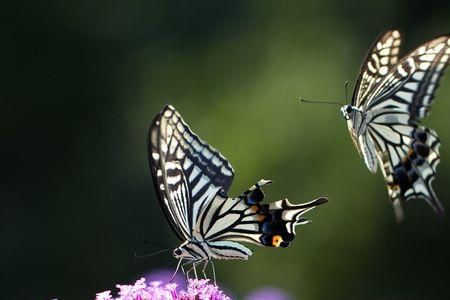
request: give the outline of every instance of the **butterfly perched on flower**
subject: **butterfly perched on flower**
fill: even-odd
[[[379,36],[368,52],[364,60],[358,77],[351,104],[342,107],[341,111],[346,120],[351,137],[358,151],[362,155],[369,170],[375,174],[378,163],[386,182],[390,201],[394,204],[397,220],[404,218],[400,203],[415,198],[423,199],[441,216],[444,210],[430,184],[436,176],[436,168],[440,160],[439,151],[440,141],[434,130],[418,125],[419,120],[426,116],[433,102],[434,95],[444,70],[448,66],[450,51],[450,35],[440,36],[423,44],[400,60],[398,55],[402,37],[398,30],[387,30]]]
[[[273,247],[287,247],[295,236],[295,226],[309,222],[301,215],[328,200],[322,197],[304,204],[292,204],[286,199],[267,204],[262,203],[264,196],[262,187],[272,182],[268,180],[261,180],[238,197],[232,198],[227,195],[234,176],[234,169],[224,156],[193,133],[173,106],[167,104],[151,123],[148,143],[149,161],[155,189],[160,203],[167,219],[182,244],[173,251],[174,256],[179,259],[178,267],[182,262],[192,264],[192,270],[199,264],[203,263],[203,273],[210,259],[247,259],[253,252],[240,242],[244,242]]]

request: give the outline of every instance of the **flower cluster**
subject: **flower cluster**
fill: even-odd
[[[209,284],[209,280],[205,279],[197,280],[191,280],[191,278],[188,282],[188,287],[187,292],[182,292],[178,299],[183,300],[194,300],[198,299],[213,300],[231,300],[231,298],[227,296],[221,291],[219,289],[216,285]]]
[[[198,300],[196,299],[205,300],[231,300],[231,298],[227,296],[216,286],[209,283],[209,280],[204,280],[190,279],[188,282],[187,291],[177,291],[177,283],[171,283],[162,285],[160,281],[155,281],[146,283],[145,277],[141,279],[136,281],[135,285],[116,285],[119,290],[117,299],[112,296],[110,291],[101,292],[96,295],[96,300]]]

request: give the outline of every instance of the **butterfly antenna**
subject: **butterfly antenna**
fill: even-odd
[[[349,81],[347,79],[344,84],[345,94],[345,102],[347,105],[348,101],[348,89],[347,89]]]
[[[170,250],[170,248],[166,249],[164,249],[156,251],[157,252],[150,253],[143,255],[136,255],[138,254],[134,253],[134,258],[135,258],[139,259],[148,257],[156,255],[162,253],[166,252]]]
[[[163,248],[170,248],[170,246],[168,245],[163,244],[150,241],[148,239],[146,236],[142,236],[142,239],[145,244],[151,245]]]
[[[342,106],[343,104],[338,102],[332,101],[317,101],[307,100],[302,97],[300,97],[300,101],[306,103],[323,104],[332,104]]]

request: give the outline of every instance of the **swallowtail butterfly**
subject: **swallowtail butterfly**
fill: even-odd
[[[401,202],[416,198],[424,199],[438,215],[443,215],[444,209],[433,191],[431,183],[435,177],[437,166],[440,160],[439,151],[440,141],[434,130],[418,125],[419,120],[426,116],[433,102],[434,94],[444,70],[448,66],[450,51],[450,35],[443,35],[429,41],[420,46],[400,60],[398,55],[402,37],[398,30],[387,30],[380,35],[369,50],[364,60],[358,77],[351,104],[342,107],[341,111],[346,120],[351,137],[358,151],[363,157],[368,168],[372,173],[376,173],[378,162],[385,180],[390,200],[394,205],[397,219],[401,220],[403,216]]]
[[[234,176],[233,168],[224,156],[193,133],[173,106],[169,105],[164,107],[151,123],[148,143],[149,161],[155,189],[164,213],[174,232],[181,241],[181,245],[172,252],[179,261],[178,268],[182,262],[192,264],[192,269],[203,262],[203,273],[210,259],[247,259],[253,252],[240,242],[245,242],[272,247],[287,247],[294,238],[296,225],[304,224],[309,221],[301,216],[305,213],[328,200],[322,197],[304,204],[292,204],[286,199],[267,204],[262,203],[264,196],[262,187],[270,183],[270,180],[261,180],[239,196],[231,199],[227,194]]]

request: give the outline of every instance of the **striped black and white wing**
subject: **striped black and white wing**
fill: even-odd
[[[449,62],[450,49],[449,36],[445,35],[436,38],[421,46],[403,58],[367,95],[367,106],[366,110],[375,110],[385,108],[397,108],[410,114],[413,121],[424,117],[431,106],[435,91],[439,84],[440,79]]]
[[[369,93],[373,90],[373,88],[388,72],[398,61],[398,55],[401,42],[401,33],[397,30],[386,30],[375,40],[374,44],[370,47],[362,64],[358,77],[355,90],[354,91],[352,99],[352,106],[360,108],[364,105]]]
[[[226,259],[227,253],[234,253],[233,255],[239,257],[239,252],[243,255],[248,254],[248,249],[241,245],[236,242],[247,242],[265,246],[278,247],[287,247],[294,238],[296,225],[304,224],[308,222],[302,215],[317,206],[328,201],[327,199],[322,197],[307,203],[299,204],[291,204],[287,199],[281,200],[271,203],[263,204],[264,194],[261,187],[272,182],[264,179],[260,181],[238,197],[233,199],[228,197],[225,193],[218,193],[216,197],[206,206],[200,217],[194,231],[198,234],[197,239],[204,238],[216,254],[217,257]],[[225,252],[221,250],[229,250]]]
[[[179,238],[183,241],[192,238],[192,229],[204,205],[220,190],[227,192],[233,180],[234,170],[224,156],[193,133],[173,106],[167,104],[155,118],[150,127],[148,147],[150,167],[156,192],[166,217]]]
[[[429,110],[441,77],[449,62],[450,48],[450,36],[442,36],[429,41],[406,56],[385,75],[366,95],[364,114],[367,124],[367,128],[371,141],[375,144],[378,156],[387,185],[390,198],[394,203],[404,199],[421,198],[427,201],[439,215],[443,213],[443,209],[430,184],[435,177],[437,165],[440,159],[438,150],[440,142],[434,130],[417,125],[417,121],[426,115]]]

